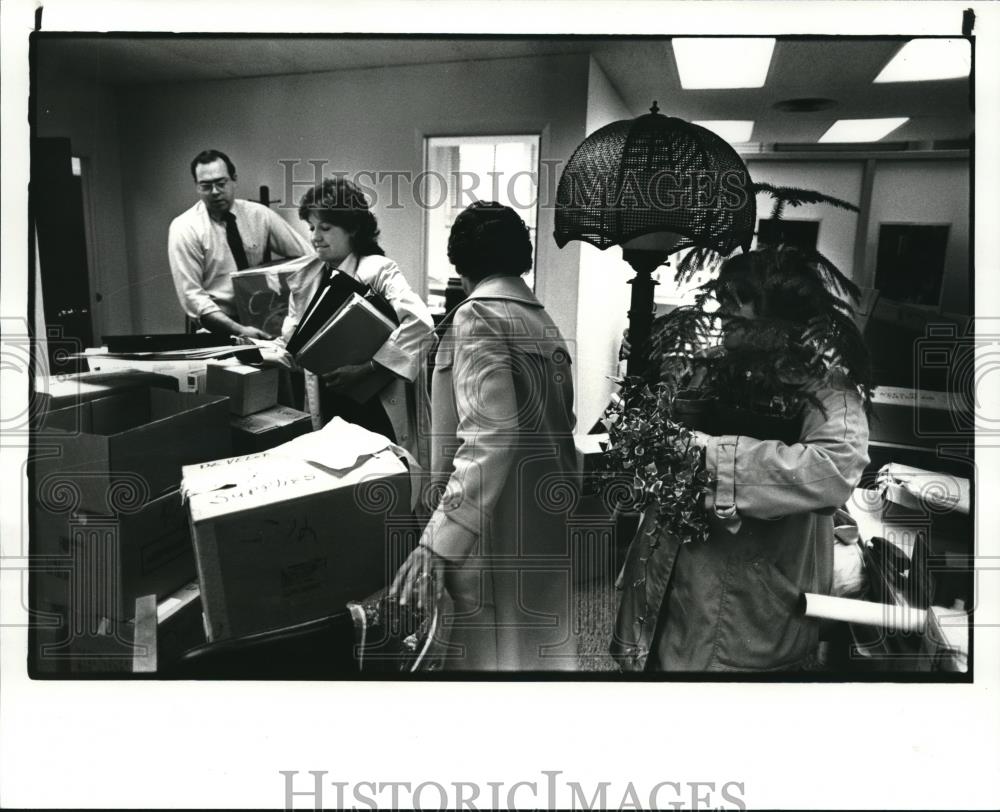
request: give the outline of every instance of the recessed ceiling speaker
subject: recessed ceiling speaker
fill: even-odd
[[[772,108],[783,112],[798,113],[804,113],[815,112],[829,109],[837,105],[836,100],[825,98],[798,98],[784,100],[776,102]]]

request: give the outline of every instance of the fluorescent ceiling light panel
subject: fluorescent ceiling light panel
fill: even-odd
[[[909,117],[897,118],[861,119],[837,120],[819,139],[819,143],[874,142],[881,139],[908,121]]]
[[[875,83],[904,82],[939,80],[968,77],[971,67],[971,46],[965,39],[915,39],[910,41],[901,48],[874,80]]]
[[[715,133],[730,143],[745,143],[750,141],[754,122],[746,120],[706,120],[691,122]]]
[[[775,43],[775,38],[673,38],[672,45],[682,88],[695,89],[755,88],[764,86]]]

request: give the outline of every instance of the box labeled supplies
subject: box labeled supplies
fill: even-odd
[[[36,571],[38,596],[43,603],[68,607],[76,616],[89,619],[129,620],[134,616],[136,598],[145,595],[166,596],[196,576],[196,569],[187,515],[178,491],[174,490],[130,513],[121,513],[115,516],[86,514],[53,515],[39,506],[36,512],[34,555],[46,557],[46,567]]]
[[[324,429],[267,452],[185,467],[183,489],[188,503],[209,642],[285,627],[345,611],[347,601],[362,599],[388,584],[413,540],[409,474],[404,464],[379,436],[350,425],[367,437],[368,447],[348,449],[351,439],[337,434],[337,426],[350,426],[336,419]]]
[[[72,509],[84,513],[113,514],[144,503],[179,485],[182,465],[228,456],[231,448],[228,402],[222,397],[175,392],[157,388],[135,388],[73,407],[51,412],[45,418],[39,446],[40,458],[36,465],[38,497],[43,501],[58,493],[73,501]]]
[[[250,415],[277,405],[278,383],[278,368],[260,368],[247,365],[220,365],[214,364],[207,367],[205,385],[207,394],[222,395],[229,398],[229,409],[232,414],[243,416]]]
[[[242,455],[268,450],[313,430],[310,414],[280,405],[243,417],[235,416],[231,418],[233,452]]]

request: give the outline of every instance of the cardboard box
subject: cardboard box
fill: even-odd
[[[104,619],[96,627],[82,626],[67,606],[41,606],[45,625],[32,630],[29,645],[29,673],[34,677],[73,674],[108,674],[131,673],[134,657],[132,624]]]
[[[131,673],[136,662],[136,642],[148,638],[148,630],[137,630],[134,620],[117,622],[104,619],[94,626],[81,625],[66,605],[44,604],[38,617],[44,620],[44,625],[34,631],[30,645],[32,649],[30,658],[32,676],[50,676],[64,674]],[[198,582],[194,580],[157,602],[156,611],[156,671],[169,672],[185,651],[206,643]]]
[[[879,386],[873,391],[872,400],[873,413],[870,422],[870,441],[911,445],[935,445],[943,437],[961,437],[966,420],[959,411],[952,410],[956,404],[948,393],[887,386]]]
[[[280,628],[342,612],[348,601],[362,599],[388,584],[414,540],[409,475],[403,463],[388,449],[358,456],[353,463],[335,460],[337,449],[324,445],[324,430],[267,452],[184,468],[184,491],[187,495],[208,637],[211,642]]]
[[[277,368],[262,368],[241,364],[232,365],[212,365],[208,367],[205,384],[207,393],[229,397],[230,413],[244,417],[277,405],[278,372]]]
[[[156,387],[178,391],[178,382],[175,377],[131,369],[112,372],[91,372],[65,376],[52,376],[40,379],[36,390],[42,402],[43,412],[58,410],[112,395],[123,390],[140,387]]]
[[[75,511],[107,515],[143,503],[179,485],[182,465],[228,456],[231,451],[228,404],[224,397],[180,393],[157,388],[136,388],[48,414],[43,424],[45,449],[52,454],[36,462],[36,485],[42,502],[62,487],[64,495],[76,502]]]
[[[313,430],[310,414],[279,405],[246,417],[235,417],[231,419],[233,451],[237,454],[244,455],[268,450]]]
[[[45,603],[69,607],[77,616],[87,619],[130,620],[134,614],[136,597],[152,594],[162,598],[197,576],[187,515],[178,491],[174,490],[142,507],[137,512],[108,516],[84,514],[52,515],[40,508],[36,513],[34,554],[46,557],[49,566],[35,574],[39,600]]]
[[[195,580],[188,583],[159,602],[157,606],[157,671],[169,671],[171,665],[177,661],[183,653],[206,642],[199,583]]]
[[[128,370],[147,372],[170,377],[177,381],[178,389],[183,392],[203,393],[203,389],[197,388],[200,384],[204,385],[206,369],[213,362],[206,359],[169,361],[161,360],[140,360],[129,358],[114,358],[103,356],[88,356],[86,360],[91,371],[110,372],[120,372]]]

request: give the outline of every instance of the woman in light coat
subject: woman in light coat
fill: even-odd
[[[445,669],[475,671],[544,671],[576,668],[576,650],[571,624],[571,560],[565,517],[575,466],[572,374],[567,344],[521,275],[531,268],[531,245],[525,224],[513,210],[495,203],[474,203],[454,223],[447,247],[469,297],[449,314],[434,360],[432,383],[432,478],[438,486],[439,501],[418,546],[398,572],[392,588],[405,601],[427,604],[447,588],[455,609],[445,620],[449,646]]]
[[[379,245],[377,222],[359,188],[343,178],[330,178],[305,193],[299,208],[299,217],[309,224],[316,256],[295,274],[291,287],[288,313],[282,331],[286,343],[320,287],[336,273],[344,273],[368,285],[390,303],[400,323],[369,362],[342,367],[318,377],[306,371],[306,401],[316,430],[336,415],[388,437],[410,452],[425,468],[430,461],[426,440],[430,409],[425,395],[414,386],[431,344],[433,323],[426,305],[412,290],[396,263],[387,257]],[[374,376],[384,382],[375,398],[364,404],[356,404],[344,392]]]
[[[812,666],[818,644],[818,622],[802,615],[798,605],[802,592],[830,594],[833,580],[834,511],[848,500],[868,462],[868,425],[862,389],[866,376],[867,352],[850,367],[833,367],[807,387],[816,400],[807,403],[796,443],[731,434],[712,437],[695,431],[695,443],[702,448],[711,483],[705,506],[711,520],[709,539],[687,543],[663,529],[656,530],[653,511],[648,511],[629,549],[621,581],[623,591],[610,652],[626,671],[712,672],[719,671],[798,671]],[[744,319],[779,318],[805,329],[817,311],[809,294],[810,271],[797,251],[781,246],[740,255],[724,263],[720,276],[733,301],[724,303],[727,311]],[[727,346],[739,344],[738,330],[727,336]],[[864,351],[862,338],[856,335],[857,346]]]

